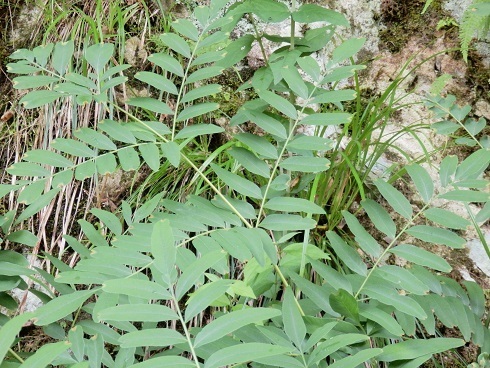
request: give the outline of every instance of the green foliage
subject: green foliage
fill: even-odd
[[[490,367],[490,355],[487,353],[483,353],[479,355],[477,361],[473,363],[468,365],[468,368],[485,368]]]
[[[467,62],[469,46],[476,32],[479,39],[486,39],[490,25],[490,1],[486,0],[474,0],[464,12],[460,25],[460,32],[461,48],[464,60]]]
[[[32,150],[6,171],[19,179],[15,185],[0,185],[2,196],[14,191],[26,206],[7,214],[0,224],[10,241],[32,246],[37,235],[15,227],[42,209],[70,182],[111,174],[118,168],[137,171],[144,162],[153,171],[185,166],[205,184],[203,196],[191,195],[179,202],[160,193],[133,209],[126,201],[116,213],[93,207],[93,221],[78,220],[84,236],[80,242],[66,233],[65,239],[81,260],[72,268],[48,254],[59,274],[55,277],[43,270],[36,270],[57,291],[56,296],[43,294],[46,304],[31,314],[9,318],[4,315],[0,336],[0,357],[15,366],[120,367],[213,367],[250,365],[254,367],[356,367],[362,364],[417,367],[436,354],[460,347],[468,340],[489,351],[489,330],[481,323],[485,302],[482,290],[474,283],[466,282],[464,288],[446,276],[432,274],[427,268],[446,273],[452,268],[443,258],[409,241],[461,248],[465,241],[455,232],[461,225],[456,214],[431,207],[440,198],[464,202],[490,202],[481,178],[490,161],[484,147],[460,162],[452,157],[442,163],[437,180],[448,190],[437,194],[433,180],[423,165],[415,163],[405,168],[420,198],[418,209],[389,181],[379,178],[374,183],[380,195],[402,219],[394,221],[394,215],[366,195],[361,204],[371,225],[390,239],[382,246],[349,211],[340,212],[354,238],[329,230],[318,245],[309,234],[318,224],[313,215],[327,215],[323,205],[314,203],[325,171],[338,164],[328,153],[334,142],[323,137],[323,127],[348,125],[361,119],[344,111],[344,102],[356,99],[356,90],[336,90],[338,83],[362,68],[351,64],[351,57],[362,47],[363,39],[352,39],[337,43],[327,64],[320,66],[311,54],[324,48],[334,36],[334,27],[349,25],[342,15],[313,4],[290,8],[274,0],[248,0],[235,4],[223,15],[228,0],[213,0],[210,5],[197,7],[192,14],[197,23],[183,20],[172,23],[173,31],[159,38],[168,49],[149,58],[159,69],[137,73],[136,78],[152,86],[152,95],[128,100],[127,121],[103,120],[96,127],[78,129],[72,138],[57,138],[48,150]],[[125,110],[108,98],[109,89],[126,80],[117,75],[125,66],[112,66],[113,45],[102,42],[85,48],[86,74],[71,72],[74,44],[69,42],[15,52],[8,70],[19,75],[15,80],[17,88],[33,89],[21,99],[26,108],[37,108],[61,98],[98,102],[108,109]],[[244,103],[229,124],[254,123],[264,131],[264,136],[240,132],[221,153],[199,166],[189,152],[209,135],[225,130],[203,118],[220,110],[213,97],[220,87],[206,82],[247,55],[254,38],[228,40],[229,32],[247,12],[269,23],[290,19],[292,23],[329,22],[329,26],[311,29],[303,37],[281,38],[275,35],[254,35],[259,43],[263,37],[287,43],[266,57],[267,62],[239,90],[252,89],[257,97]],[[26,358],[10,349],[24,323],[30,319],[58,342],[48,343]],[[23,283],[21,276],[35,274],[20,254],[9,252],[2,254],[0,282],[5,292]],[[450,101],[436,100],[474,136],[476,127],[462,122],[469,111],[448,106]],[[459,327],[462,338],[433,337],[438,323],[448,327]],[[390,253],[408,262],[409,268],[386,263]],[[301,125],[318,127],[316,137],[297,133]],[[488,205],[477,216],[481,222],[488,219]],[[335,107],[316,112],[316,104]],[[362,167],[351,163],[352,177]],[[3,292],[2,306],[12,304]],[[433,222],[420,224],[422,216]],[[362,123],[351,129],[363,130]]]
[[[438,30],[442,28],[455,26],[459,26],[459,34],[461,49],[463,55],[463,59],[467,62],[469,48],[470,44],[476,33],[478,39],[487,39],[490,26],[490,0],[473,0],[471,4],[466,8],[459,25],[453,18],[447,17],[442,19],[438,22],[437,27]],[[426,0],[422,13],[423,15],[431,5],[434,0]]]

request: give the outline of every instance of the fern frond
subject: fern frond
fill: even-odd
[[[479,39],[483,38],[488,32],[488,28],[490,19],[489,15],[485,13],[477,12],[473,5],[481,3],[490,3],[490,0],[474,0],[470,6],[466,9],[461,20],[460,29],[460,37],[461,49],[463,56],[464,60],[467,61],[469,46],[476,32],[477,32]]]

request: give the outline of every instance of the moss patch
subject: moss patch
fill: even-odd
[[[382,4],[380,17],[387,27],[380,31],[380,39],[383,45],[392,53],[399,52],[413,35],[418,35],[421,41],[428,45],[435,40],[436,36],[435,34],[437,22],[445,16],[445,12],[442,8],[442,1],[435,0],[424,14],[421,14],[425,1],[417,0],[418,1],[400,0],[383,0]],[[458,37],[456,29],[452,29],[447,31],[456,33],[450,36]]]

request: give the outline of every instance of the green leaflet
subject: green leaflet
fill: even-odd
[[[265,90],[263,91],[258,91],[259,97],[269,104],[280,112],[284,114],[290,118],[295,119],[297,118],[297,112],[295,106],[288,101],[282,97],[270,91]]]
[[[317,347],[309,357],[308,360],[308,364],[315,364],[338,350],[350,345],[359,343],[363,341],[369,340],[369,337],[365,335],[355,333],[344,334],[335,336],[318,345]]]
[[[20,103],[27,109],[33,109],[53,102],[62,96],[60,92],[54,91],[39,91],[35,90],[37,91],[32,91],[28,93],[20,99]]]
[[[203,135],[208,135],[220,133],[224,131],[222,127],[212,124],[196,124],[194,125],[189,125],[185,127],[176,134],[175,138],[178,139],[192,138]]]
[[[155,222],[151,238],[151,247],[153,258],[155,259],[154,266],[162,273],[164,282],[168,285],[172,283],[175,270],[176,255],[176,251],[173,232],[168,220]]]
[[[335,64],[341,62],[351,57],[357,53],[361,49],[364,44],[366,40],[365,38],[350,38],[341,44],[333,51],[331,64]]]
[[[463,345],[464,341],[460,339],[450,338],[435,338],[428,340],[420,340],[418,339],[405,341],[384,347],[383,352],[376,358],[382,361],[390,362],[398,360],[405,360],[418,358],[430,354],[434,354],[459,347]]]
[[[98,43],[100,44],[93,45],[85,49],[85,58],[87,61],[94,69],[97,74],[101,74],[104,68],[114,53],[114,45],[110,44]]]
[[[365,200],[361,201],[361,205],[363,206],[367,213],[370,219],[379,231],[380,230],[390,238],[395,239],[397,230],[395,224],[391,217],[388,213],[381,205],[374,201],[370,199]]]
[[[457,235],[453,232],[449,230],[425,225],[415,225],[408,229],[407,233],[421,240],[428,242],[439,244],[446,245],[453,248],[462,248],[466,242],[465,239]]]
[[[33,317],[33,312],[29,313],[25,313],[21,315],[15,317],[11,319],[4,324],[0,330],[0,359],[3,361],[6,354],[13,343],[17,335],[23,326],[27,321]]]
[[[60,151],[74,156],[81,157],[96,157],[96,153],[88,147],[85,143],[71,139],[61,138],[57,138],[52,142],[51,146]]]
[[[37,325],[44,326],[59,320],[81,307],[84,302],[90,297],[98,291],[94,289],[95,290],[89,290],[75,291],[69,294],[59,296],[51,301],[47,304],[37,309],[34,315],[34,320]]]
[[[238,161],[243,167],[251,172],[266,178],[270,178],[270,169],[268,164],[262,160],[256,157],[251,151],[241,147],[232,147],[229,151],[230,155]]]
[[[60,188],[55,188],[41,195],[26,208],[22,212],[17,218],[13,225],[17,225],[28,218],[33,216],[43,208],[49,204],[54,197],[60,192]]]
[[[455,180],[468,179],[473,179],[481,175],[488,166],[490,162],[490,151],[487,149],[480,149],[469,156],[459,165],[456,171],[455,176]]]
[[[328,22],[328,23],[340,26],[349,26],[349,22],[347,20],[344,15],[315,4],[304,4],[295,12],[293,12],[292,17],[296,22],[304,23],[323,22]]]
[[[176,122],[186,121],[193,118],[199,116],[207,114],[219,108],[219,105],[216,103],[201,103],[197,104],[184,108],[177,116]]]
[[[121,343],[121,347],[125,348],[129,347],[152,346],[164,346],[175,345],[186,341],[185,337],[178,332],[174,330],[165,328],[156,328],[152,329],[146,329],[138,331],[131,332],[120,337],[119,342]]]
[[[145,83],[147,83],[151,86],[156,88],[161,91],[167,92],[171,94],[177,95],[178,91],[175,85],[168,79],[162,75],[151,72],[138,72],[135,76],[135,78]]]
[[[440,225],[453,229],[460,229],[464,230],[471,225],[470,221],[450,211],[444,209],[438,208],[430,208],[424,211],[424,216],[430,220]]]
[[[122,142],[131,144],[135,144],[136,140],[133,134],[129,128],[125,125],[119,122],[113,120],[105,119],[99,123],[98,128],[106,133],[113,139]]]
[[[424,202],[428,203],[431,199],[434,193],[434,187],[433,180],[425,169],[421,166],[417,164],[413,164],[406,167],[406,171],[407,170]]]
[[[379,324],[384,328],[390,333],[396,336],[400,336],[400,337],[404,335],[404,331],[398,323],[390,314],[385,312],[378,308],[368,304],[361,304],[361,306],[359,314],[364,317]]]
[[[166,157],[172,166],[177,167],[179,167],[180,161],[180,148],[177,143],[173,142],[166,142],[161,145],[163,156]]]
[[[148,97],[137,97],[129,100],[128,104],[132,106],[139,107],[152,111],[156,113],[164,114],[169,115],[173,115],[172,109],[165,103],[156,99]]]
[[[289,10],[285,4],[277,2],[273,0],[252,0],[245,3],[240,7],[238,8],[242,14],[251,12],[257,15],[261,19],[266,22],[270,22],[275,23],[280,22],[286,19],[290,16]]]
[[[220,297],[224,295],[227,290],[232,286],[233,281],[225,279],[220,279],[213,282],[204,285],[199,288],[196,292],[192,293],[188,301],[187,302],[187,306],[185,312],[185,321],[187,322],[208,307],[215,301]]]
[[[215,164],[211,164],[211,166],[220,179],[227,185],[232,189],[243,195],[258,199],[262,199],[262,194],[260,189],[257,185],[250,181],[236,174],[230,172],[221,168]]]
[[[239,133],[236,137],[239,141],[248,146],[255,152],[260,155],[266,158],[273,159],[277,159],[278,155],[277,148],[274,147],[268,140],[263,137],[258,136],[248,133]]]
[[[380,192],[394,210],[407,219],[411,220],[413,213],[412,207],[407,198],[396,189],[392,186],[381,179],[377,179],[374,183]]]
[[[287,335],[296,346],[297,348],[301,349],[303,341],[306,336],[306,326],[303,320],[300,312],[296,303],[295,298],[291,289],[287,288],[286,290],[282,308],[282,315],[284,323],[284,329]]]
[[[74,41],[70,40],[71,41],[55,43],[54,50],[51,60],[51,65],[60,75],[64,75],[66,70],[70,65],[71,60],[74,52]]]
[[[341,238],[336,233],[332,232],[327,232],[326,235],[330,243],[330,245],[334,250],[337,256],[354,272],[363,276],[367,276],[367,267],[357,252],[351,247]]]
[[[38,240],[38,238],[32,233],[27,230],[20,230],[10,233],[6,238],[10,241],[15,242],[21,244],[27,245],[28,246],[33,247],[37,244]]]
[[[121,294],[143,298],[150,300],[153,299],[164,299],[166,300],[172,298],[169,292],[159,284],[145,280],[141,280],[133,278],[129,278],[127,279],[114,279],[105,281],[102,286],[103,290],[109,293]]]
[[[226,257],[226,253],[222,251],[208,253],[197,260],[190,264],[183,270],[181,275],[177,283],[175,292],[178,300],[182,298],[188,290],[194,286],[205,272]]]
[[[178,53],[187,58],[191,58],[191,53],[190,48],[186,41],[181,37],[176,34],[172,33],[165,33],[160,36],[160,40],[166,45],[174,51]]]
[[[373,358],[379,355],[383,352],[383,349],[377,348],[373,348],[369,349],[365,349],[351,356],[338,360],[334,363],[328,366],[334,368],[354,368],[360,366],[362,363],[370,361]]]
[[[138,304],[128,304],[111,307],[101,310],[98,315],[98,318],[102,320],[113,321],[131,321],[154,322],[177,320],[178,316],[173,310],[163,305],[151,304]]]
[[[292,197],[276,197],[269,200],[263,207],[269,209],[276,211],[293,212],[301,212],[315,214],[323,214],[326,212],[321,207],[312,202],[305,199]]]
[[[140,167],[140,163],[139,156],[136,150],[132,147],[126,147],[117,151],[118,158],[122,169],[126,171],[136,170]]]
[[[262,343],[243,343],[241,344],[227,347],[216,352],[207,359],[204,368],[216,368],[235,363],[240,363],[250,361],[255,361],[256,359],[278,355],[279,355],[289,352],[288,348]]]
[[[212,67],[208,67],[200,69],[199,69],[191,74],[190,74],[186,80],[186,84],[193,84],[200,81],[204,80],[208,80],[222,73],[224,69],[222,67],[214,66],[210,66]]]
[[[391,249],[390,248],[390,252],[409,261],[422,266],[430,267],[430,268],[444,272],[450,272],[452,268],[447,261],[443,258],[422,248],[407,244],[401,244]]]
[[[252,308],[248,309],[244,309],[231,312],[216,319],[207,325],[197,334],[193,345],[196,347],[208,344],[219,339],[224,336],[237,330],[242,327],[252,323],[257,323],[281,315],[280,310],[269,308]]]
[[[14,78],[13,83],[13,87],[17,89],[27,89],[36,88],[48,85],[59,81],[59,78],[43,75],[37,75],[33,76],[21,76]]]
[[[173,28],[183,35],[194,41],[197,41],[199,37],[199,31],[191,21],[187,19],[178,19],[171,23]]]
[[[358,243],[360,248],[368,254],[374,257],[378,257],[382,254],[382,249],[378,242],[369,234],[359,222],[355,216],[346,211],[342,211],[345,220],[351,232],[355,235],[355,239]]]
[[[149,56],[149,60],[157,65],[164,70],[174,74],[180,77],[184,77],[184,72],[182,67],[180,63],[175,59],[169,55],[165,53],[157,53]]]
[[[216,84],[209,84],[207,85],[198,87],[191,90],[186,93],[180,102],[185,103],[190,102],[201,98],[206,97],[217,94],[221,92],[222,88],[220,85]]]
[[[285,139],[287,138],[287,133],[283,123],[272,116],[264,113],[253,111],[249,111],[245,110],[245,115],[252,123],[256,124],[265,131],[280,138]]]
[[[11,175],[22,176],[36,176],[40,177],[49,176],[51,172],[39,165],[33,163],[19,162],[9,167],[6,171]]]
[[[54,359],[67,350],[71,347],[71,343],[64,341],[59,341],[61,342],[47,344],[43,346],[27,359],[23,362],[22,366],[28,368],[35,368],[48,366]]]
[[[343,289],[339,289],[338,291],[330,295],[329,300],[332,309],[338,313],[342,316],[349,318],[358,324],[360,323],[359,314],[359,308],[357,300],[350,293]]]
[[[260,226],[268,230],[278,231],[301,230],[308,230],[314,228],[316,225],[316,221],[312,219],[302,217],[298,215],[278,214],[270,214],[265,219],[260,222]]]
[[[293,156],[288,158],[287,158],[281,162],[280,167],[287,170],[293,171],[297,171],[309,173],[315,173],[325,171],[330,167],[330,162],[327,158],[319,157],[297,156]]]
[[[96,148],[104,150],[114,150],[118,147],[113,143],[111,139],[99,132],[89,128],[81,128],[74,132],[75,137],[84,142]]]
[[[146,144],[140,145],[138,148],[141,155],[144,161],[153,171],[157,171],[160,167],[160,162],[161,156],[160,151],[156,145],[152,143],[148,143]]]

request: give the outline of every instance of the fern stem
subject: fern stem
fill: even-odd
[[[274,264],[274,268],[277,273],[279,276],[284,286],[284,288],[287,288],[289,285],[284,275],[278,266]],[[305,314],[296,297],[294,299],[297,306],[302,316],[305,316]]]
[[[197,358],[194,347],[192,343],[191,338],[184,319],[182,315],[178,300],[177,300],[173,287],[170,287],[169,289],[172,295],[172,300],[176,308],[175,308],[179,317],[179,319],[183,328],[192,356],[197,368],[200,368],[201,366]]]
[[[21,363],[24,363],[24,360],[14,351],[10,348],[8,350],[11,355]]]
[[[381,261],[390,250],[397,242],[400,237],[404,234],[413,223],[413,221],[417,218],[429,207],[430,201],[423,206],[423,207],[413,218],[409,220],[398,234],[390,243],[376,261],[373,265],[368,274],[365,278],[363,282],[354,296],[356,300],[370,278],[372,274],[378,267]]]

